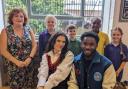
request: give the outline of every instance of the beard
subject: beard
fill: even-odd
[[[88,53],[84,52],[86,57],[88,58],[93,56],[95,54],[96,50],[97,49],[92,49],[94,50],[90,51],[90,53]]]

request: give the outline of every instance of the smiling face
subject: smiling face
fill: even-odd
[[[55,18],[51,17],[48,17],[46,21],[46,27],[48,30],[49,31],[53,31],[55,28],[56,22]]]
[[[101,20],[99,19],[97,19],[93,21],[92,24],[92,30],[97,33],[98,33],[101,26]]]
[[[23,26],[24,22],[24,14],[20,12],[19,13],[15,13],[12,18],[13,25],[22,26]]]
[[[26,25],[28,20],[28,17],[24,10],[20,8],[15,8],[11,10],[8,15],[8,23],[12,25]]]
[[[84,52],[87,57],[91,56],[96,49],[97,45],[95,38],[91,37],[84,37],[81,43],[81,48],[82,48]]]
[[[112,30],[112,34],[111,35],[113,44],[114,43],[120,43],[122,38],[122,35],[120,31],[118,30]]]
[[[70,38],[75,38],[76,34],[76,29],[68,29],[68,34]]]
[[[54,50],[59,52],[60,51],[62,50],[65,45],[65,41],[66,41],[64,36],[58,36],[55,42],[54,46]]]

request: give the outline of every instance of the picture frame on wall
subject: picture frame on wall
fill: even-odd
[[[128,22],[128,0],[121,0],[120,12],[119,19],[120,22]]]

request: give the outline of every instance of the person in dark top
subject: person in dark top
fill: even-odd
[[[68,83],[70,89],[111,89],[115,86],[116,80],[116,75],[112,62],[104,56],[100,55],[96,50],[98,44],[99,38],[97,34],[93,32],[86,32],[82,34],[81,39],[81,47],[83,51],[77,56],[75,58],[74,62],[74,66],[75,70],[73,72],[73,68],[72,70],[70,78],[70,81]],[[75,73],[75,74],[72,73],[76,72]]]
[[[105,56],[111,60],[113,64],[116,71],[117,81],[119,81],[120,82],[122,77],[123,71],[126,61],[128,61],[128,49],[126,45],[121,42],[123,33],[121,28],[117,27],[116,28],[112,30],[112,35],[111,33],[112,41],[112,42],[105,47]]]
[[[45,21],[44,22],[46,26],[46,28],[39,36],[39,57],[42,58],[42,56],[46,47],[47,42],[48,44],[48,40],[51,36],[51,35],[55,33],[55,28],[57,21],[56,17],[52,15],[48,15],[45,17]]]
[[[71,24],[67,26],[66,30],[68,35],[69,43],[68,47],[70,51],[71,50],[74,54],[74,56],[77,56],[81,51],[80,42],[81,41],[77,40],[76,36],[76,32],[77,28],[75,25]]]

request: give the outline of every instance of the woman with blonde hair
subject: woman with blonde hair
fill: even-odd
[[[116,71],[117,81],[120,82],[122,78],[123,71],[125,64],[128,60],[128,49],[126,45],[122,42],[122,38],[123,34],[122,29],[119,27],[114,28],[116,29],[112,29],[111,34],[112,42],[105,47],[105,56],[111,60],[113,64]]]
[[[46,46],[46,45],[48,41],[52,34],[53,35],[55,33],[55,29],[57,22],[57,20],[55,16],[51,15],[47,15],[45,18],[44,23],[46,27],[46,28],[39,36],[39,57],[42,58],[42,56],[44,53]]]

